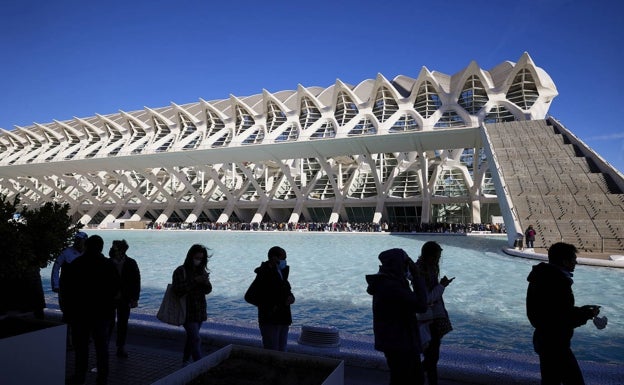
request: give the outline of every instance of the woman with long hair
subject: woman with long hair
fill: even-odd
[[[183,365],[191,364],[191,360],[196,361],[201,358],[201,340],[199,332],[203,322],[207,320],[207,310],[206,295],[212,291],[212,286],[209,279],[209,271],[207,266],[210,256],[206,247],[199,244],[194,244],[189,249],[183,264],[174,270],[172,280],[173,292],[180,297],[185,296],[186,300],[186,317],[183,326],[186,332],[186,336],[183,354]]]
[[[428,385],[437,385],[438,381],[437,364],[439,360],[441,340],[444,335],[452,330],[450,320],[442,296],[446,287],[454,280],[445,276],[439,279],[440,271],[439,263],[442,253],[442,249],[438,243],[433,241],[428,241],[422,247],[421,254],[416,263],[419,273],[424,279],[432,318],[421,322],[423,327],[427,327],[430,334],[430,341],[425,347],[423,353],[424,357],[423,364],[423,368],[427,377]]]

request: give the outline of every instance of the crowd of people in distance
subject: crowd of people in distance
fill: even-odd
[[[190,223],[180,222],[173,222],[155,223],[151,222],[147,225],[147,229],[162,230],[226,230],[249,231],[298,231],[321,232],[380,232],[425,233],[443,233],[458,234],[476,232],[505,233],[506,231],[504,224],[494,223],[453,223],[447,222],[425,223],[402,223],[344,222],[327,223],[321,222],[300,222],[296,223],[274,222],[249,223],[237,222],[226,222],[222,223],[212,222],[194,222]]]
[[[383,353],[389,370],[390,384],[438,385],[438,364],[443,337],[454,329],[445,305],[444,294],[454,279],[441,274],[442,247],[438,242],[428,241],[423,244],[415,262],[404,249],[396,248],[383,251],[378,256],[380,264],[377,272],[365,276],[366,291],[372,298],[374,348]],[[138,306],[141,286],[141,277],[137,262],[126,254],[130,245],[124,240],[113,240],[107,258],[103,255],[104,242],[101,236],[77,232],[72,246],[59,255],[52,270],[51,289],[59,294],[59,303],[71,337],[67,341],[75,351],[75,374],[66,380],[66,384],[84,384],[88,370],[89,342],[95,342],[97,384],[107,384],[109,371],[109,343],[116,327],[116,356],[121,359],[129,358],[125,346],[130,310]],[[534,265],[527,278],[526,310],[529,321],[534,328],[533,340],[534,350],[538,354],[543,385],[560,384],[584,384],[583,375],[570,346],[574,329],[593,319],[597,327],[601,327],[597,319],[600,309],[597,305],[575,306],[572,288],[572,279],[577,257],[577,247],[560,241],[548,248],[548,261]],[[296,302],[289,280],[290,267],[287,263],[287,251],[275,245],[269,249],[265,260],[253,271],[255,275],[244,295],[244,300],[257,308],[259,330],[264,349],[287,351],[289,329],[292,323],[291,306]],[[182,367],[202,358],[200,329],[208,317],[207,296],[213,289],[208,265],[212,250],[201,244],[194,244],[189,248],[183,261],[172,273],[171,290],[183,307],[183,320],[176,324],[184,327],[185,337],[182,353]]]

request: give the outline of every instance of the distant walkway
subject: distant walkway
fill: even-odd
[[[581,251],[578,255],[577,262],[581,265],[585,265],[618,268],[624,268],[624,255],[620,255],[605,253],[590,253]],[[503,248],[502,251],[507,254],[512,256],[544,261],[548,261],[547,250],[542,248],[530,249],[525,249],[521,250],[513,248]]]

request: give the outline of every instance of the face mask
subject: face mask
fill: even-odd
[[[193,265],[196,267],[200,266],[201,262],[201,260],[193,260]]]
[[[278,267],[281,271],[282,270],[287,267],[287,263],[286,260],[279,260]]]

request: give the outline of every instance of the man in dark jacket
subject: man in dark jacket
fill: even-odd
[[[577,384],[585,384],[577,361],[570,347],[574,329],[585,324],[590,319],[598,315],[600,307],[593,305],[587,305],[576,308],[572,287],[573,282],[572,278],[577,260],[577,248],[573,245],[560,242],[552,245],[548,251],[548,263],[543,262],[534,266],[527,279],[529,283],[526,300],[526,309],[528,318],[534,329],[533,342],[535,351],[539,355],[542,385]]]
[[[114,299],[119,287],[119,278],[111,261],[102,254],[103,246],[103,239],[97,235],[92,235],[85,241],[85,250],[83,254],[65,267],[61,277],[60,290],[64,300],[63,312],[72,329],[76,360],[74,377],[69,379],[66,383],[73,384],[80,384],[84,383],[88,367],[89,343],[90,338],[94,340],[96,354],[97,368],[97,384],[106,384],[108,379],[108,328],[114,309]]]
[[[292,324],[292,318],[290,305],[296,302],[288,280],[289,268],[286,263],[287,253],[282,247],[274,246],[268,252],[268,259],[255,269],[256,277],[245,295],[245,300],[258,307],[258,320],[264,348],[273,350],[286,351],[289,326]]]
[[[114,240],[109,251],[109,256],[115,267],[120,280],[120,289],[115,299],[115,307],[117,330],[116,341],[117,353],[117,357],[124,358],[128,357],[125,347],[130,313],[130,308],[137,308],[140,293],[141,283],[140,271],[136,262],[133,258],[128,257],[126,253],[129,247],[125,240]],[[109,337],[115,325],[115,313],[110,324]]]
[[[419,329],[416,314],[427,311],[427,300],[425,284],[413,262],[404,250],[396,248],[384,251],[378,257],[381,262],[379,273],[365,276],[368,284],[367,292],[373,296],[373,325],[375,340],[375,349],[384,353],[390,372],[390,384],[424,384],[424,374],[420,358],[422,351]],[[408,280],[412,282],[411,289]]]

